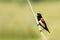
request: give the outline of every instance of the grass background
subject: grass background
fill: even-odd
[[[25,1],[27,0],[21,1],[22,0],[15,1],[17,0],[13,1],[15,0],[6,1],[8,0],[3,1],[5,0],[2,1],[0,0],[0,40],[42,40],[40,33],[37,27],[37,25],[34,18],[29,6],[27,2]],[[49,29],[51,33],[50,34],[44,30],[45,31],[43,31],[46,36],[48,40],[60,40],[60,1],[43,1],[37,2],[31,1],[33,8],[35,12],[35,14],[38,12],[40,12],[45,20]]]

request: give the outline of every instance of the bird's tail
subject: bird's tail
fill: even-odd
[[[48,32],[50,33],[49,29]]]
[[[49,32],[50,33],[49,29],[45,29]]]
[[[47,28],[46,31],[48,31],[50,34],[50,32]],[[41,29],[43,30],[40,30],[41,33],[44,29]]]

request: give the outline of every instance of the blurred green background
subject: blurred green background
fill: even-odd
[[[36,22],[30,8],[27,2],[27,0],[0,0],[0,40],[42,40],[42,38],[37,26]],[[50,34],[46,31],[44,30],[43,32],[46,36],[48,40],[60,40],[60,0],[30,0],[33,8],[35,12],[35,14],[38,12],[40,12],[44,18],[51,33]]]

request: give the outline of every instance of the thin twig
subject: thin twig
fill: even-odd
[[[31,4],[29,0],[27,0],[32,12],[36,21],[36,23],[38,23],[37,18],[34,12]],[[41,32],[42,40],[47,40],[47,39],[43,32]],[[40,26],[38,26],[39,30],[41,30]]]

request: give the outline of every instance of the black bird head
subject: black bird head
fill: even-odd
[[[40,20],[42,17],[43,16],[39,13],[37,13],[37,18],[39,22]]]

